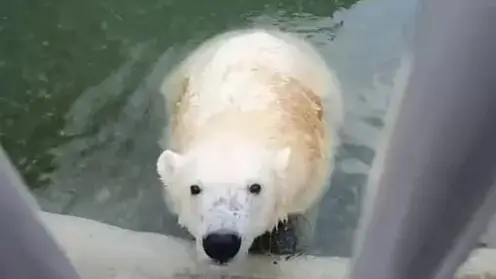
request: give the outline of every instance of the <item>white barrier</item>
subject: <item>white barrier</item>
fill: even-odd
[[[283,257],[253,256],[249,257],[243,267],[230,271],[228,276],[222,277],[218,274],[206,273],[199,269],[194,261],[194,252],[190,243],[176,238],[152,233],[135,232],[91,220],[70,216],[42,212],[40,216],[75,267],[82,279],[157,279],[180,278],[230,278],[235,279],[250,278],[259,279],[263,278],[308,279],[324,278],[329,279],[346,278],[348,259],[343,258],[329,257],[300,256],[287,259]],[[463,279],[476,278],[496,278],[496,249],[478,249],[459,271],[457,278]]]

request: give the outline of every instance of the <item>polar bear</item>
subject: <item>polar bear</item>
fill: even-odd
[[[160,89],[165,98],[170,124],[164,136],[168,146],[157,159],[157,171],[164,186],[164,196],[172,212],[178,215],[178,223],[187,229],[196,240],[198,259],[213,265],[226,265],[245,256],[255,238],[276,227],[278,222],[286,220],[289,215],[304,214],[323,194],[333,168],[333,155],[338,138],[336,134],[342,122],[343,104],[338,80],[314,48],[303,39],[289,33],[274,29],[253,28],[226,32],[209,39],[192,52],[165,80]]]

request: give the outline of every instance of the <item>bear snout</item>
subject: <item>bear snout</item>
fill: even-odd
[[[219,264],[224,264],[228,262],[234,258],[239,251],[241,246],[242,239],[238,234],[229,232],[230,233],[222,232],[215,232],[209,234],[202,239],[203,248],[208,257],[210,257],[215,262]]]

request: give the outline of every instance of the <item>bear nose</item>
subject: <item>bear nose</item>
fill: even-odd
[[[219,264],[223,264],[235,257],[239,250],[241,245],[241,238],[237,234],[229,233],[212,233],[203,238],[203,247],[206,254],[212,259],[219,263]]]

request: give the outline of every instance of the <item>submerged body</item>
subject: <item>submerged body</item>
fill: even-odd
[[[322,196],[333,167],[333,150],[337,140],[336,132],[342,122],[342,101],[338,82],[319,55],[312,47],[301,39],[275,30],[250,29],[226,33],[209,40],[199,47],[170,75],[161,88],[168,105],[168,116],[171,121],[166,136],[168,147],[160,156],[157,162],[157,169],[165,188],[166,199],[171,208],[179,217],[179,222],[195,237],[200,258],[222,264],[244,255],[256,237],[272,229],[289,215],[304,213]]]

